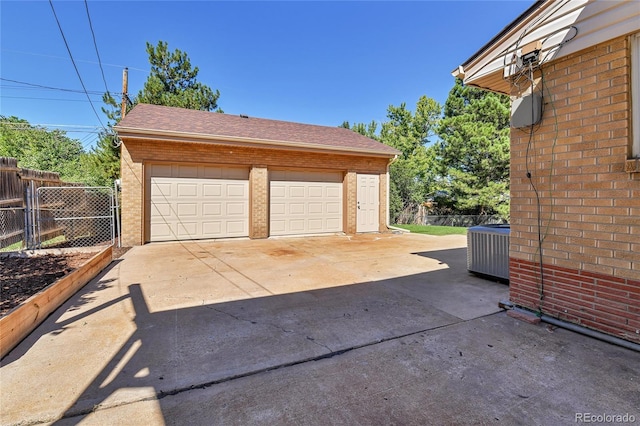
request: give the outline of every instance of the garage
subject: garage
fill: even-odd
[[[248,236],[248,212],[249,208],[248,169],[240,168],[186,165],[151,165],[149,176],[149,242],[236,237]]]
[[[122,244],[132,246],[155,242],[246,237],[253,239],[285,236],[341,233],[388,232],[389,166],[400,151],[344,127],[307,124],[237,115],[137,103],[114,128],[121,142]]]
[[[343,177],[341,172],[293,171],[270,171],[270,236],[314,234],[341,232],[343,228],[342,209],[342,184]]]

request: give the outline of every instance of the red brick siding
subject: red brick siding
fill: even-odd
[[[550,273],[542,308],[547,313],[609,333],[637,340],[636,330],[640,329],[639,297],[640,273],[640,251],[637,246],[640,235],[640,179],[623,171],[631,143],[630,102],[630,62],[628,41],[625,36],[568,56],[544,66],[544,111],[541,123],[535,127],[529,148],[529,166],[541,197],[543,245],[543,263]],[[515,303],[538,309],[538,288],[535,276],[531,271],[532,262],[539,262],[536,197],[526,175],[529,132],[511,129],[511,233],[510,237],[511,277],[510,297]]]
[[[540,302],[540,273],[539,264],[525,260],[510,258],[510,283],[511,301],[518,305],[537,311],[540,306],[545,314],[611,334],[624,339],[640,342],[640,280],[613,277],[613,276],[576,269],[544,264],[544,298]]]

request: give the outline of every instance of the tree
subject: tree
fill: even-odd
[[[444,107],[444,116],[437,129],[440,140],[436,146],[437,161],[441,177],[440,188],[447,196],[439,199],[440,206],[448,207],[457,214],[498,214],[506,218],[509,214],[509,171],[510,117],[509,97],[462,85],[461,79],[457,78]]]
[[[187,54],[177,49],[169,53],[167,42],[159,41],[156,47],[147,42],[146,47],[151,67],[150,73],[144,85],[132,102],[127,104],[127,112],[137,103],[145,103],[208,111],[222,111],[217,104],[220,94],[218,90],[214,91],[208,86],[197,81],[198,67],[193,67]],[[87,171],[88,178],[92,184],[110,186],[120,173],[120,156],[119,143],[112,128],[121,120],[121,106],[110,93],[105,93],[102,98],[105,105],[102,109],[109,121],[108,129],[100,134],[97,144],[90,153],[83,157],[83,166]]]
[[[8,117],[0,116],[0,156],[17,158],[20,167],[60,173],[61,180],[77,182],[83,181],[83,175],[80,165],[80,159],[84,151],[80,142],[66,136],[66,132],[59,130],[51,130],[38,126],[32,126],[28,121],[14,116]]]
[[[397,221],[401,212],[407,209],[415,211],[417,207],[425,202],[429,194],[433,192],[437,180],[434,151],[431,147],[432,142],[441,112],[441,105],[429,97],[423,96],[417,101],[415,114],[408,110],[404,102],[399,106],[389,106],[387,113],[388,121],[382,124],[380,141],[401,151],[401,155],[390,165],[390,214],[393,222]]]
[[[192,67],[188,55],[177,49],[170,53],[166,42],[159,41],[156,47],[147,42],[146,48],[151,66],[151,72],[141,91],[137,95],[136,102],[208,111],[218,110],[217,100],[221,94],[218,90],[214,91],[207,85],[197,82],[196,78],[199,71],[198,67]]]
[[[344,121],[339,127],[340,127],[352,130],[362,135],[378,141],[380,136],[376,135],[378,124],[374,119],[369,124],[359,123],[354,123],[352,127],[348,121]]]

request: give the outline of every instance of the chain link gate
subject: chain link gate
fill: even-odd
[[[113,189],[108,187],[42,187],[37,189],[35,231],[38,247],[44,247],[54,245],[58,247],[80,247],[108,245],[113,245],[115,240],[115,219],[116,209]]]

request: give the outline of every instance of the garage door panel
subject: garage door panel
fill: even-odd
[[[306,193],[305,188],[304,186],[290,186],[289,189],[289,197],[294,198],[304,198]]]
[[[309,219],[307,224],[309,231],[316,232],[320,232],[323,230],[324,226],[324,221],[321,217],[316,219]]]
[[[330,229],[336,229],[341,228],[342,224],[342,220],[340,219],[332,218],[328,218],[326,221],[326,227]]]
[[[342,173],[315,172],[275,171],[270,173],[271,180],[270,187],[270,235],[310,234],[336,232],[342,231]],[[302,181],[293,180],[299,177]]]
[[[341,188],[333,187],[327,187],[326,190],[326,197],[331,198],[341,199],[342,194],[341,193]]]
[[[169,225],[167,224],[159,223],[155,223],[157,224],[151,224],[150,230],[152,235],[156,235],[160,238],[170,239],[174,236]]]
[[[203,234],[211,236],[212,235],[216,235],[222,233],[222,223],[219,221],[207,221],[202,223],[203,230]]]
[[[342,206],[341,203],[337,202],[328,202],[324,204],[324,205],[326,209],[326,213],[330,215],[337,215],[341,214],[342,210]]]
[[[230,197],[246,197],[247,193],[247,188],[245,185],[239,184],[227,184],[226,189],[227,187],[227,195]]]
[[[151,196],[161,196],[172,197],[172,187],[171,183],[166,182],[156,181],[151,186]]]
[[[198,222],[191,222],[183,220],[176,226],[176,233],[178,237],[185,237],[189,238],[190,236],[198,233]]]
[[[320,202],[312,202],[308,204],[308,212],[310,215],[317,214],[322,215],[323,211],[324,204]]]
[[[198,194],[198,187],[197,183],[190,183],[188,184],[177,184],[177,197],[181,198],[188,197],[196,197]]]
[[[177,205],[177,213],[179,217],[193,217],[198,216],[198,205],[195,203],[182,203]]]
[[[168,217],[170,217],[174,216],[174,212],[171,205],[166,203],[156,203],[152,205],[152,215],[160,215]]]
[[[290,204],[289,205],[289,211],[288,213],[292,215],[304,215],[305,213],[305,204],[301,203],[292,203]]]
[[[289,221],[289,224],[290,230],[299,233],[301,233],[305,231],[305,221],[302,219],[293,219]]]
[[[245,227],[245,223],[242,221],[227,221],[226,224],[227,228],[226,229],[227,233],[231,235],[240,235],[246,232]]]
[[[287,230],[286,227],[286,222],[283,220],[276,220],[272,218],[270,222],[270,230],[272,235],[283,235],[283,233]]]
[[[202,206],[202,215],[205,217],[210,217],[212,216],[217,217],[221,215],[222,211],[222,204],[220,203],[203,203]]]
[[[227,203],[226,206],[226,212],[228,216],[241,216],[245,214],[246,212],[246,207],[244,203]]]
[[[272,203],[270,207],[272,216],[277,216],[284,215],[286,212],[286,205],[283,203]]]
[[[274,198],[284,198],[286,195],[286,189],[285,187],[281,185],[276,185],[276,183],[272,184],[270,192],[272,200]]]
[[[218,197],[222,195],[222,185],[220,184],[203,184],[203,196],[208,197]]]
[[[219,238],[235,236],[248,236],[249,203],[248,198],[248,180],[207,178],[203,176],[219,176],[248,177],[248,169],[229,169],[199,166],[155,166],[151,167],[150,188],[150,241],[185,240],[204,238]],[[166,174],[156,177],[156,173]]]
[[[324,197],[325,193],[324,188],[321,186],[309,186],[308,191],[308,195],[309,197],[320,198]]]

